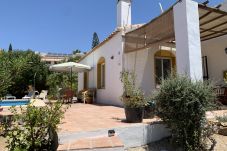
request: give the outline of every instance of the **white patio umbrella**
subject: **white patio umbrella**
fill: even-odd
[[[76,72],[82,72],[91,70],[91,67],[86,65],[81,64],[73,62],[68,62],[59,64],[53,65],[52,64],[49,68],[50,71],[63,72],[69,72],[67,73]]]
[[[73,71],[75,73],[83,72],[91,70],[91,67],[86,65],[81,64],[73,62],[67,62],[65,63],[58,64],[54,65],[51,65],[49,68],[50,71],[60,72],[71,73],[71,90],[72,88],[72,75]]]

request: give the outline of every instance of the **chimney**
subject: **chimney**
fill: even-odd
[[[122,27],[131,25],[131,0],[117,0],[117,27]]]
[[[224,11],[227,11],[227,0],[225,0],[222,4],[221,8],[220,9]]]

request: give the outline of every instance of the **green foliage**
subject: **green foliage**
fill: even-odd
[[[12,44],[10,43],[8,51],[11,52],[13,51]]]
[[[5,76],[5,78],[10,79],[10,83],[8,79],[3,81],[3,85],[7,85],[7,89],[8,93],[11,93],[19,98],[20,98],[25,95],[28,85],[32,85],[34,82],[34,76],[36,72],[35,82],[36,80],[36,90],[41,90],[45,88],[46,88],[46,77],[48,73],[48,69],[46,65],[45,64],[41,62],[41,60],[40,56],[31,51],[15,51],[11,52],[2,52],[0,56],[0,64],[3,64],[4,69],[0,69],[0,76],[3,75],[2,77]],[[2,97],[3,96],[5,95],[4,93],[0,93]],[[0,91],[4,90],[5,91],[6,90],[2,89]]]
[[[61,118],[63,118],[64,113],[66,109],[67,108],[63,108],[62,104],[58,102],[57,103],[52,105],[53,106],[47,106],[39,108],[34,106],[31,104],[26,107],[20,107],[20,109],[14,108],[16,107],[11,107],[10,110],[13,114],[13,124],[8,128],[8,132],[6,133],[7,137],[7,146],[10,151],[20,150],[45,150],[43,149],[50,150],[55,150],[57,146],[58,142],[56,131],[57,130],[57,126],[60,122]]]
[[[0,68],[1,66],[0,71],[0,97],[2,97],[6,95],[10,86],[12,85],[12,83],[9,68],[8,70],[7,58],[1,58],[0,56],[1,61],[0,59]]]
[[[78,53],[80,53],[82,52],[78,49],[77,49],[74,51],[73,52],[74,55]]]
[[[78,88],[77,89],[78,81],[78,75],[77,73],[73,73],[72,76],[72,80],[71,77],[70,73],[60,73],[54,72],[50,74],[49,74],[47,78],[47,83],[46,83],[49,88],[49,96],[52,98],[57,99],[56,96],[57,98],[60,94],[59,93],[59,89],[61,88],[65,89],[63,88],[71,88],[71,79],[72,81],[72,87],[73,91],[75,91],[76,92]]]
[[[70,57],[68,60],[68,62],[77,62],[75,63],[79,62],[80,58],[81,60],[81,56],[78,56],[74,57]]]
[[[220,122],[227,122],[227,115],[223,115],[225,116],[219,116],[215,118]]]
[[[158,114],[169,127],[172,131],[172,135],[175,142],[186,150],[189,151],[201,151],[206,149],[205,141],[207,138],[211,139],[211,135],[213,131],[206,120],[205,113],[216,105],[214,105],[215,94],[213,88],[211,84],[200,81],[192,81],[186,77],[177,76],[173,76],[168,79],[163,81],[160,88],[157,92],[154,98],[157,102],[157,106]]]
[[[93,36],[92,45],[92,49],[98,45],[99,45],[100,41],[99,43],[99,38],[96,32],[94,32]]]
[[[72,80],[70,73],[62,73],[52,72],[52,73],[48,75],[46,84],[49,88],[49,96],[56,99],[56,97],[60,95],[59,92],[59,88],[71,88],[71,84],[72,82],[72,87],[73,91],[77,92],[78,88],[78,73],[73,73],[72,76]],[[75,57],[70,57],[68,60],[68,62],[77,62],[79,61],[81,57],[79,56]],[[78,49],[77,53],[79,51]]]
[[[136,80],[135,82],[136,77],[134,73],[126,71],[123,71],[120,78],[122,83],[123,83],[123,93],[121,97],[121,99],[126,107],[137,108],[146,106],[147,102],[146,97],[145,99],[144,94],[141,89],[136,86]]]

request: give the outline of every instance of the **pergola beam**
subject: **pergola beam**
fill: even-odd
[[[208,30],[208,32],[217,33],[227,33],[225,31],[213,30]],[[202,30],[202,31],[206,29],[200,28],[200,30]],[[199,32],[201,33],[203,32]]]
[[[126,53],[137,51],[145,49],[151,47],[152,45],[161,44],[167,43],[172,40],[173,40],[174,36],[173,34],[172,36],[166,37],[160,40],[157,40],[146,44],[145,47],[139,48],[134,48],[133,50],[132,47],[130,47],[131,49],[125,52]],[[129,47],[128,45],[127,47]]]
[[[211,23],[216,20],[220,19],[226,16],[227,16],[227,14],[224,14],[220,15],[217,17],[211,19],[199,25],[202,26],[203,26],[207,24]]]
[[[224,15],[227,15],[227,12],[221,10],[217,8],[213,8],[205,6],[206,5],[199,4],[199,8],[209,11],[213,12]]]
[[[162,41],[169,42],[169,41],[166,41],[166,36],[168,40],[168,38],[171,37],[170,41],[176,39],[173,35],[174,35],[176,31],[174,29],[173,16],[174,18],[173,12],[173,8],[175,5],[161,15],[141,27],[131,31],[125,34],[126,52],[136,51],[138,49],[144,49],[148,47],[154,43],[162,43]],[[201,41],[203,41],[219,37],[225,35],[227,35],[227,12],[220,10],[217,8],[212,8],[201,4],[200,3],[198,8],[201,15],[200,17],[199,15],[200,33],[200,37]],[[178,4],[177,2],[176,5]],[[183,27],[178,27],[181,28]]]
[[[223,29],[219,31],[217,31],[215,32],[201,37],[201,39],[212,36],[212,35],[221,34],[225,34],[223,35],[227,34],[227,32],[225,32],[227,29],[226,27],[225,29]]]
[[[202,41],[205,41],[216,38],[226,35],[227,35],[226,33],[224,34],[222,34],[212,37],[206,39],[202,39]]]
[[[209,12],[205,14],[199,18],[201,20],[206,17],[212,13],[212,11],[209,11]]]
[[[226,21],[222,23],[214,26],[210,28],[206,29],[200,32],[203,33],[211,30],[222,26],[227,24],[227,21]]]

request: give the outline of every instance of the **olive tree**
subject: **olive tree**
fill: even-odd
[[[210,83],[199,81],[192,81],[190,78],[182,76],[173,76],[163,81],[161,85],[154,98],[157,102],[157,106],[158,114],[171,130],[174,142],[181,146],[188,151],[199,151],[208,149],[205,142],[209,139],[214,142],[211,136],[213,132],[212,126],[207,123],[206,116],[206,111],[212,109],[215,105],[214,101],[215,99],[215,95],[213,87]]]

